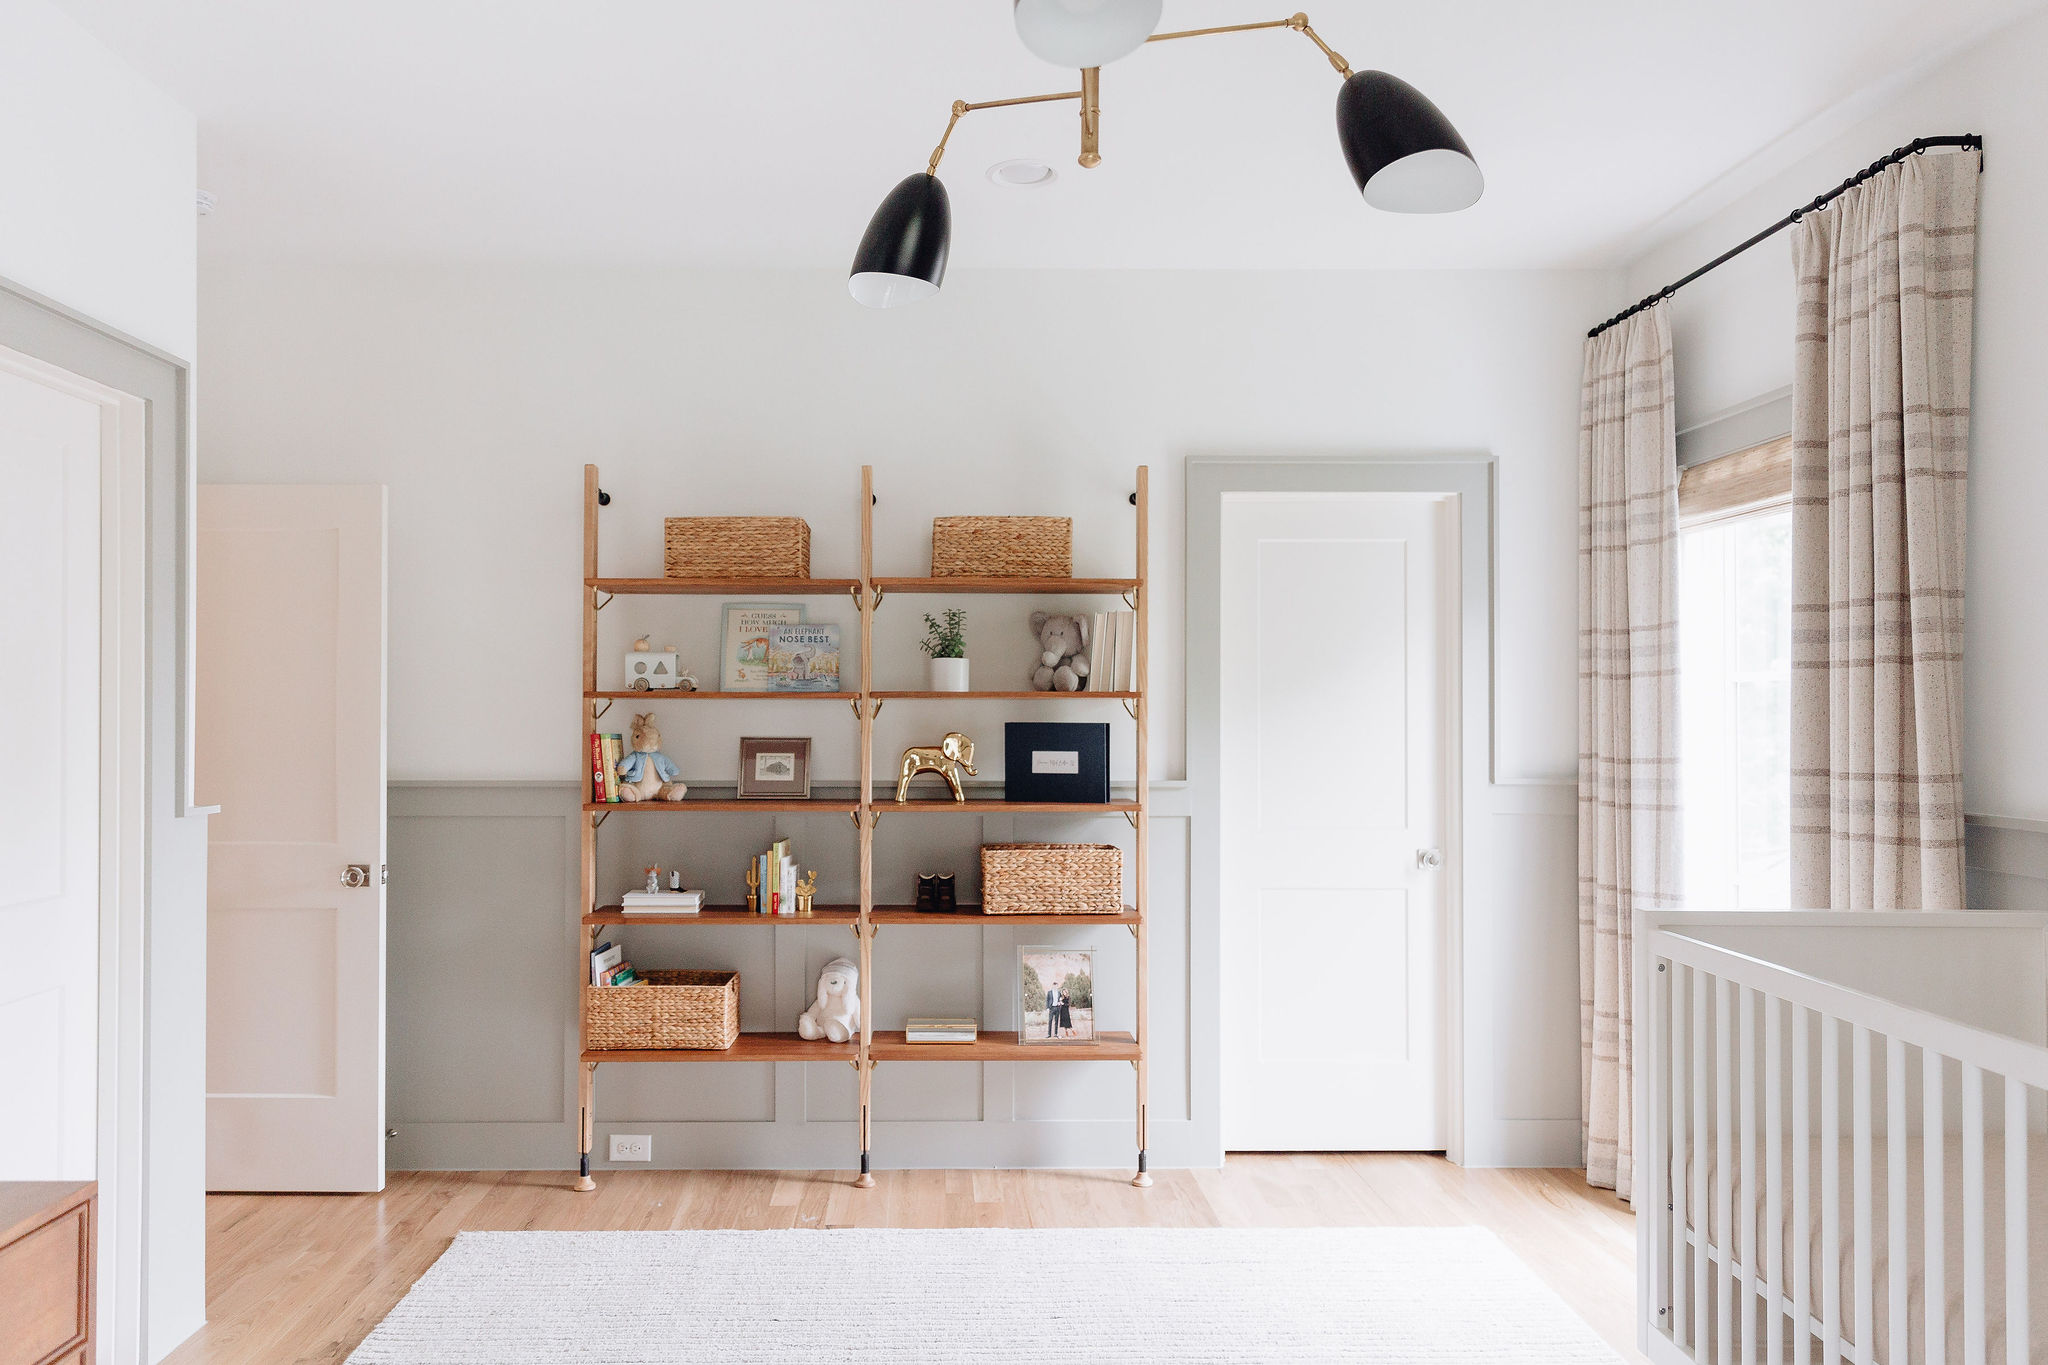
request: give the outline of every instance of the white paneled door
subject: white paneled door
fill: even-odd
[[[95,1174],[100,782],[100,516],[101,408],[97,403],[54,387],[0,360],[0,1180],[89,1179]]]
[[[209,1189],[249,1191],[375,1191],[384,1183],[386,543],[384,489],[377,486],[201,486],[198,505],[197,776],[201,798],[222,808],[209,824],[207,1167]]]
[[[1223,505],[1221,735],[1223,1136],[1227,1150],[1443,1150],[1448,1131],[1444,1036],[1447,806],[1457,613],[1454,497],[1422,494],[1233,494]]]

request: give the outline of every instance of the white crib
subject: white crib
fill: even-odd
[[[1634,923],[1635,1204],[1638,1212],[1640,1348],[1656,1362],[2048,1365],[2048,915],[2009,913],[1644,913]]]

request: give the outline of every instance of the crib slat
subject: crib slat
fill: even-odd
[[[1907,1165],[1908,1161],[1906,1051],[1904,1043],[1893,1036],[1887,1040],[1887,1260],[1889,1272],[1887,1361],[1905,1363],[1908,1359],[1908,1308],[1910,1251],[1907,1246]]]
[[[1986,1365],[1986,1284],[1984,1210],[1984,1130],[1982,1070],[1966,1061],[1961,1067],[1963,1199],[1964,1365]]]
[[[1923,1222],[1925,1239],[1923,1281],[1925,1332],[1925,1361],[1941,1361],[1946,1354],[1946,1324],[1947,1296],[1945,1278],[1945,1138],[1944,1056],[1927,1049],[1923,1053]]]
[[[1710,1250],[1708,1181],[1709,1159],[1709,1121],[1707,1043],[1709,1034],[1708,1015],[1708,992],[1718,992],[1717,978],[1697,972],[1692,983],[1693,1106],[1693,1138],[1690,1149],[1692,1172],[1694,1236],[1691,1358],[1703,1360],[1708,1319]]]
[[[1792,1008],[1792,1124],[1793,1210],[1790,1224],[1792,1249],[1793,1365],[1810,1365],[1812,1334],[1810,1329],[1811,1309],[1811,1139],[1810,1010],[1795,1004]]]
[[[2004,1142],[2005,1162],[2004,1217],[2006,1245],[2006,1336],[2008,1365],[2028,1365],[2030,1347],[2028,1229],[2028,1105],[2026,1084],[2009,1076],[2005,1080],[2005,1113]]]
[[[1766,1151],[1764,1177],[1765,1239],[1765,1292],[1768,1365],[1784,1365],[1785,1336],[1782,1314],[1784,1236],[1782,1214],[1785,1197],[1783,1177],[1783,1139],[1781,1001],[1767,995],[1764,1000],[1764,1126]]]
[[[1853,1307],[1854,1356],[1859,1365],[1875,1365],[1874,1347],[1873,1158],[1872,1040],[1868,1028],[1858,1025],[1852,1028],[1853,1253],[1855,1297]]]
[[[1718,1220],[1720,1227],[1721,1272],[1716,1283],[1716,1329],[1717,1357],[1722,1365],[1734,1365],[1734,1341],[1733,1312],[1737,1291],[1734,1230],[1732,1126],[1733,1116],[1732,1088],[1734,1067],[1732,1055],[1733,1001],[1736,986],[1716,979],[1714,995],[1714,1023],[1716,1055],[1715,1156],[1715,1200],[1708,1226]]]
[[[1838,1021],[1821,1015],[1821,1141],[1820,1145],[1822,1258],[1820,1281],[1821,1319],[1823,1327],[1822,1360],[1830,1365],[1839,1365],[1842,1327],[1840,1293],[1841,1280],[1840,1139],[1840,1097],[1841,1077]]]
[[[1759,1169],[1756,1148],[1756,1021],[1757,991],[1743,986],[1738,991],[1740,1118],[1741,1125],[1739,1170],[1741,1174],[1740,1211],[1742,1271],[1738,1304],[1741,1314],[1741,1344],[1743,1365],[1757,1365],[1757,1297],[1760,1269],[1757,1241],[1757,1200]]]
[[[1690,1352],[1691,1297],[1682,1281],[1686,1264],[1686,1233],[1689,1215],[1687,1170],[1680,1154],[1691,1150],[1685,1138],[1687,1132],[1686,1099],[1691,1083],[1687,1022],[1690,1009],[1689,995],[1697,988],[1692,968],[1673,967],[1668,1008],[1671,1069],[1669,1081],[1668,1161],[1670,1166],[1669,1185],[1669,1298],[1671,1319],[1668,1325],[1674,1342]]]

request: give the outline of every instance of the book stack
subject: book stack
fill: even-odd
[[[1083,690],[1109,692],[1127,692],[1135,690],[1136,630],[1136,614],[1132,611],[1094,612],[1090,621],[1089,657],[1090,673]]]
[[[763,853],[756,855],[755,867],[758,883],[757,914],[792,915],[796,914],[796,885],[800,875],[787,838],[777,840]]]
[[[620,797],[617,767],[624,754],[622,736],[617,734],[601,734],[593,732],[590,736],[592,769],[592,801],[596,803],[620,803]]]
[[[973,1043],[977,1036],[977,1020],[961,1018],[909,1018],[906,1023],[906,1041],[912,1043]]]
[[[687,890],[650,892],[639,890],[626,892],[621,898],[621,912],[626,915],[643,914],[696,914],[702,910],[705,894],[702,890]]]
[[[647,982],[624,957],[622,946],[606,941],[591,952],[591,985],[595,987],[630,986],[645,986]]]

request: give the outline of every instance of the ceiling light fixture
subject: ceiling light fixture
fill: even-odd
[[[1033,158],[1013,158],[993,164],[985,174],[992,183],[1008,188],[1041,188],[1052,184],[1057,178],[1057,172],[1046,162]]]
[[[1013,18],[1018,35],[1025,47],[1035,55],[1058,66],[1080,69],[1108,64],[1137,50],[1150,38],[1161,17],[1164,0],[1013,0]]]
[[[1037,52],[1037,24],[1099,22],[1107,26],[1111,10],[1122,22],[1149,6],[1153,14],[1129,49],[1109,53],[1110,43],[1086,49],[1099,60],[1080,69],[1080,90],[970,103],[959,99],[924,172],[905,177],[887,196],[870,221],[857,251],[848,285],[855,300],[872,307],[893,307],[930,297],[941,288],[950,245],[950,204],[936,172],[958,121],[968,113],[984,109],[1067,100],[1080,101],[1080,166],[1090,168],[1100,165],[1100,63],[1150,42],[1279,28],[1300,32],[1319,48],[1343,80],[1337,99],[1337,131],[1343,155],[1365,204],[1387,212],[1444,214],[1472,206],[1483,193],[1483,176],[1462,137],[1444,114],[1412,85],[1382,71],[1357,72],[1310,27],[1305,13],[1278,20],[1150,35],[1157,18],[1158,0],[1013,0],[1019,35]]]

